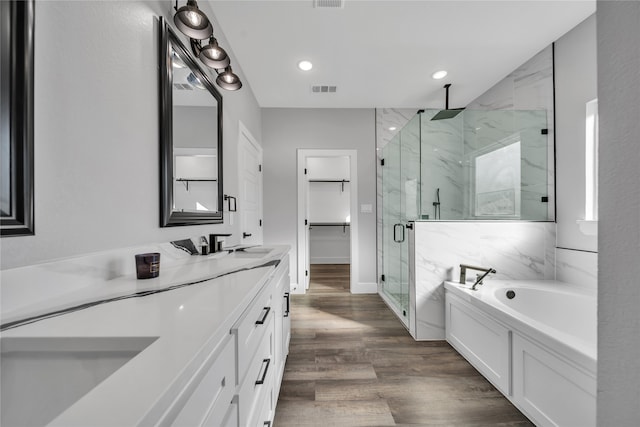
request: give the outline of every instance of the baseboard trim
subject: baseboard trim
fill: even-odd
[[[310,259],[310,263],[313,264],[350,264],[350,258],[348,257],[315,257]]]
[[[356,294],[377,294],[378,289],[377,288],[377,283],[373,282],[369,283],[363,283],[362,282],[355,284],[355,286],[351,289],[351,293]]]

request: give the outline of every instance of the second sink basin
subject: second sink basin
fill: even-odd
[[[0,341],[1,356],[0,360],[2,373],[1,392],[0,424],[8,426],[44,426],[50,422],[155,341],[158,337],[44,337],[40,338],[22,337],[2,337]]]

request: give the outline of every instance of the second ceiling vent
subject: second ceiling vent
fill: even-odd
[[[343,8],[344,6],[344,0],[314,0],[313,3],[314,8]]]
[[[311,87],[313,93],[335,93],[337,89],[337,87],[336,86],[322,85],[315,85]]]

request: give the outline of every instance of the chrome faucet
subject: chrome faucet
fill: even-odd
[[[486,268],[473,266],[464,264],[460,264],[460,283],[465,285],[466,281],[466,269],[481,271],[485,273],[481,275],[478,275],[476,280],[471,289],[475,291],[477,286],[482,284],[482,280],[491,273],[496,273],[496,270],[492,268]]]

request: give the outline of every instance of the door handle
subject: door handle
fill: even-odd
[[[250,233],[243,232],[243,238],[246,238],[252,236],[252,234]]]
[[[399,243],[401,243],[405,241],[405,228],[403,224],[399,223],[395,224],[394,225],[394,242]],[[398,225],[400,227],[402,232],[401,236],[402,236],[400,240],[398,240],[397,235],[397,229]]]
[[[291,293],[287,292],[284,295],[285,300],[286,298],[286,309],[283,317],[289,317],[290,311],[290,294]]]

